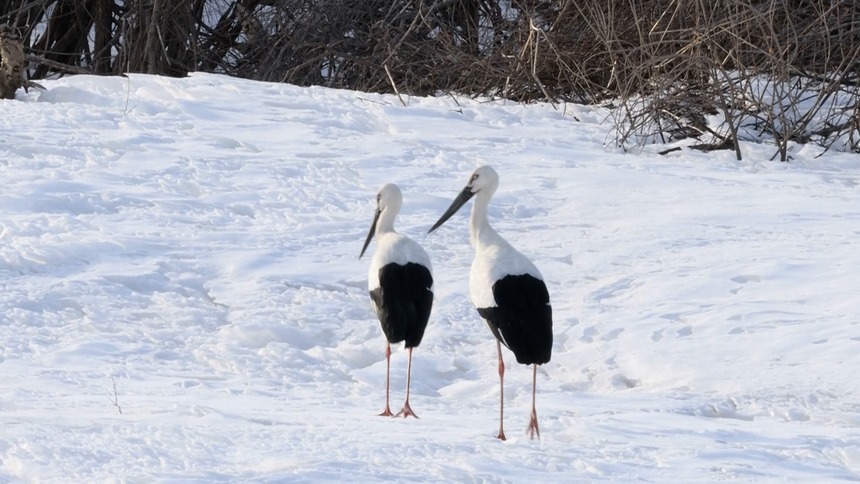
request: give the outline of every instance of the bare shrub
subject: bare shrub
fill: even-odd
[[[649,26],[648,36],[641,39],[640,49],[650,54],[651,60],[629,57],[627,49],[617,58],[632,81],[617,90],[621,105],[615,124],[618,142],[626,145],[695,136],[708,142],[696,146],[703,149],[733,148],[740,160],[739,141],[770,141],[776,146],[774,157],[787,162],[791,142],[815,142],[824,146],[860,152],[856,130],[856,106],[860,100],[857,79],[860,38],[860,10],[852,4],[822,0],[788,2],[728,0],[720,3],[699,0],[690,2],[674,1],[646,3],[664,3],[666,8],[655,19],[633,2],[628,3],[636,16]]]
[[[615,141],[625,147],[694,137],[702,149],[732,148],[740,159],[740,140],[774,143],[776,158],[788,160],[791,142],[813,142],[829,148],[860,151],[857,114],[860,52],[860,3],[849,0],[431,0],[35,0],[0,0],[0,19],[18,32],[30,65],[27,72],[31,79],[74,73],[119,74],[136,71],[181,77],[191,71],[216,72],[258,80],[402,94],[456,93],[472,96],[493,96],[520,101],[613,103]]]

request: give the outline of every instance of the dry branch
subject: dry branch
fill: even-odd
[[[28,72],[30,80],[71,73],[105,73],[146,72],[180,77],[192,71],[216,72],[250,79],[393,93],[399,96],[450,93],[472,96],[499,96],[521,102],[601,102],[612,98],[616,104],[616,141],[624,146],[698,136],[705,144],[731,139],[739,157],[739,141],[751,139],[773,143],[780,158],[786,160],[790,142],[808,142],[860,152],[855,131],[856,111],[840,109],[860,102],[860,3],[843,0],[727,0],[719,2],[704,0],[418,0],[189,0],[184,2],[101,0],[0,0],[0,20],[18,31],[31,62]]]

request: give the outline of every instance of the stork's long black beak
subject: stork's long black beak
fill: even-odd
[[[430,233],[440,226],[459,210],[462,206],[472,198],[474,194],[469,186],[466,186],[453,201],[449,208],[446,211],[427,233]]]
[[[375,232],[376,227],[381,211],[377,209],[371,226],[365,242],[360,254],[359,259],[363,256]]]

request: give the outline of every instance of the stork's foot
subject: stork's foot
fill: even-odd
[[[396,417],[403,417],[405,418],[410,416],[415,418],[419,418],[414,412],[411,408],[408,401],[404,403],[404,407],[396,414]]]
[[[502,441],[506,441],[506,437],[503,431],[500,428],[499,434],[495,437],[498,439]]]
[[[533,409],[531,415],[530,421],[527,430],[527,432],[531,439],[534,439],[535,437],[540,438],[538,423],[537,419],[536,410]]]
[[[389,417],[394,415],[391,411],[388,405],[387,404],[383,412],[378,415],[381,416],[387,416]]]

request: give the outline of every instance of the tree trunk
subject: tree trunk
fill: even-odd
[[[93,71],[100,74],[106,74],[111,72],[111,57],[110,46],[112,35],[112,14],[113,0],[94,0],[94,4],[95,10],[94,14],[95,34],[93,54]]]
[[[161,15],[162,0],[153,0],[150,21],[147,29],[145,49],[147,58],[146,69],[146,73],[151,74],[160,74],[161,61],[159,35],[159,23]]]

